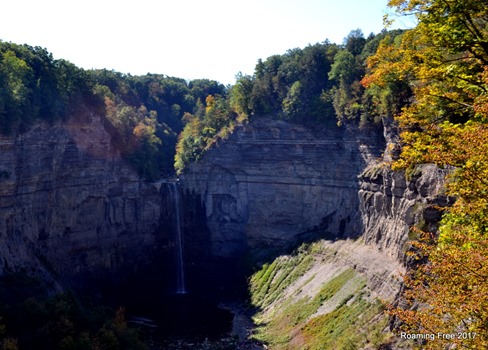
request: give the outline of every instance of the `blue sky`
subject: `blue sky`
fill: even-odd
[[[383,15],[391,11],[386,7],[387,0],[205,0],[132,0],[90,0],[78,1],[56,0],[19,0],[3,2],[1,6],[0,40],[43,47],[52,52],[55,58],[64,58],[85,69],[105,68],[135,75],[150,73],[159,73],[188,79],[203,78],[215,79],[225,84],[233,84],[236,73],[252,74],[257,60],[275,54],[281,54],[292,48],[301,47],[327,40],[338,43],[353,29],[361,28],[366,36],[371,32],[377,33],[383,29]],[[412,25],[399,20],[395,27]]]

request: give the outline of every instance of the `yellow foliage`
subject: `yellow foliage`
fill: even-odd
[[[446,195],[456,198],[454,205],[445,211],[439,227],[439,238],[423,232],[424,239],[413,243],[412,253],[419,263],[405,277],[406,290],[404,296],[410,305],[391,309],[389,313],[402,319],[404,330],[413,333],[430,333],[436,336],[421,347],[432,349],[443,349],[453,344],[461,348],[488,349],[488,125],[488,9],[485,2],[480,0],[389,0],[389,6],[395,6],[399,14],[414,13],[419,22],[415,28],[405,33],[399,43],[384,40],[375,55],[368,60],[369,74],[362,83],[370,89],[383,89],[398,80],[407,82],[413,93],[412,103],[402,109],[395,118],[401,126],[402,155],[393,168],[411,168],[420,163],[432,163],[453,169],[446,184]],[[452,338],[437,335],[454,334]]]

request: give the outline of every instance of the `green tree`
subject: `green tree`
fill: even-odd
[[[364,90],[359,83],[363,72],[362,67],[355,56],[349,50],[343,49],[336,54],[328,76],[330,80],[334,81],[339,84],[331,90],[333,97],[333,105],[338,119],[338,123],[342,124],[348,119],[358,119],[362,111],[361,98]]]
[[[282,103],[283,107],[282,108],[284,115],[286,119],[292,119],[297,116],[303,113],[302,85],[300,81],[296,81],[290,88],[287,94]]]
[[[0,105],[0,121],[4,132],[9,132],[13,124],[20,121],[22,117],[28,110],[30,106],[30,100],[32,92],[28,85],[34,76],[32,68],[25,61],[18,57],[14,51],[8,49],[4,52],[0,52],[0,80],[1,84],[0,93],[1,100]]]
[[[359,55],[363,50],[366,43],[366,40],[362,31],[360,28],[353,30],[344,38],[344,48],[349,52],[355,56]]]
[[[89,76],[81,69],[64,60],[54,60],[51,54],[43,48],[0,42],[0,116],[2,132],[9,132],[13,129],[26,130],[34,120],[39,119],[51,122],[67,117],[69,113],[88,103],[96,107],[100,105],[92,91],[92,82]]]
[[[240,71],[236,76],[236,82],[231,88],[229,93],[230,103],[231,108],[244,119],[247,119],[251,113],[251,106],[250,101],[253,88],[254,81],[253,77],[247,75],[243,75]]]
[[[328,75],[335,51],[336,46],[326,42],[320,44],[310,45],[302,49],[297,48],[288,51],[283,55],[275,55],[268,58],[264,61],[259,60],[255,70],[251,95],[249,104],[251,115],[265,115],[277,118],[285,118],[297,122],[313,124],[327,119],[334,115],[329,101],[321,98],[324,91],[329,89],[332,85],[328,79]],[[300,113],[296,112],[300,107]]]

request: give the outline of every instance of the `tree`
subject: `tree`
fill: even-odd
[[[282,103],[282,109],[286,119],[292,119],[297,116],[303,113],[303,100],[302,95],[303,91],[301,81],[296,81],[290,88],[285,98]]]
[[[33,70],[26,62],[17,56],[13,50],[8,49],[4,52],[0,52],[0,98],[0,119],[3,131],[8,132],[13,124],[21,120],[22,116],[27,112],[31,104],[30,99],[32,91],[28,86],[33,77]]]
[[[410,82],[414,80],[412,70],[412,63],[408,60],[410,53],[405,50],[404,46],[408,47],[403,40],[404,37],[402,32],[394,32],[386,35],[379,42],[375,54],[368,56],[366,60],[369,72],[361,81],[362,85],[367,88],[366,95],[371,98],[373,106],[373,113],[384,117],[391,118],[400,113],[403,107],[409,104],[412,94],[412,88],[415,86]]]
[[[359,83],[363,73],[362,67],[355,56],[350,51],[343,49],[336,54],[328,76],[330,80],[334,81],[338,84],[332,89],[333,101],[333,105],[338,119],[338,123],[342,124],[345,120],[357,118],[360,116],[362,110],[361,101],[364,88]]]
[[[247,119],[251,113],[251,109],[250,100],[254,82],[254,78],[248,75],[244,75],[239,72],[236,76],[236,83],[231,87],[230,92],[230,104],[234,111],[240,115],[243,119]]]
[[[451,343],[456,343],[464,348],[485,349],[488,345],[488,202],[487,198],[488,190],[488,127],[482,124],[470,122],[463,126],[457,126],[447,122],[439,126],[442,130],[441,137],[436,137],[427,144],[423,142],[415,147],[425,147],[423,156],[417,161],[435,163],[440,166],[456,167],[449,179],[445,194],[458,198],[453,206],[448,209],[441,220],[438,236],[420,232],[424,239],[413,243],[414,249],[411,254],[420,263],[405,276],[406,292],[404,296],[408,302],[406,307],[392,309],[391,314],[400,318],[404,322],[403,329],[412,333],[457,334],[454,339],[436,339],[424,347],[434,349],[445,347]]]
[[[190,162],[199,160],[205,152],[222,139],[226,139],[232,132],[239,122],[237,116],[239,115],[230,107],[228,98],[218,95],[214,96],[210,95],[205,100],[206,104],[203,115],[193,115],[189,113],[185,113],[184,119],[186,123],[184,128],[178,137],[178,141],[176,147],[175,161],[174,165],[177,173],[181,173]]]
[[[486,123],[488,119],[487,95],[488,91],[488,10],[484,1],[475,0],[390,0],[389,5],[395,7],[398,14],[415,14],[419,25],[403,34],[398,40],[384,39],[376,53],[368,61],[370,73],[362,82],[367,87],[381,92],[406,83],[413,95],[412,102],[401,109],[391,109],[401,126],[402,152],[400,159],[394,163],[394,169],[403,168],[411,169],[418,163],[432,163],[453,169],[447,180],[446,195],[456,198],[454,205],[444,211],[437,236],[427,233],[421,233],[427,238],[413,243],[412,253],[419,263],[405,277],[406,290],[404,296],[409,303],[406,307],[393,308],[390,313],[402,319],[404,329],[414,333],[455,334],[454,340],[440,337],[426,343],[425,348],[445,348],[446,344],[456,343],[464,348],[488,348],[488,182],[488,129]]]
[[[366,43],[366,40],[362,31],[360,28],[353,30],[348,34],[346,38],[344,38],[344,48],[355,56],[359,55],[362,52],[364,47]]]
[[[415,91],[416,103],[411,106],[407,114],[426,123],[434,123],[444,120],[449,120],[455,122],[464,122],[477,116],[473,108],[473,100],[477,95],[485,93],[486,89],[481,76],[483,69],[488,63],[488,14],[485,2],[478,0],[390,0],[390,5],[395,6],[400,14],[413,13],[417,16],[419,22],[416,28],[405,33],[398,51],[404,58],[398,61],[403,71],[409,74],[412,87]]]
[[[284,55],[274,55],[264,61],[259,60],[254,73],[251,96],[248,104],[251,114],[272,116],[276,118],[283,118],[297,122],[312,124],[324,121],[334,116],[331,106],[330,101],[321,98],[324,91],[329,90],[332,85],[328,78],[328,74],[337,46],[326,42],[308,46],[303,49],[297,48],[289,50]]]

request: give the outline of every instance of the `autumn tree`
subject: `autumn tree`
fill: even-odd
[[[414,14],[419,24],[395,41],[384,40],[378,50],[368,61],[370,73],[362,82],[367,88],[376,91],[379,99],[382,91],[387,91],[397,84],[407,84],[413,95],[409,104],[401,109],[386,109],[395,115],[402,130],[402,155],[393,167],[411,169],[418,163],[433,163],[452,170],[447,180],[446,195],[456,198],[454,205],[444,211],[437,236],[423,232],[424,239],[413,243],[413,255],[420,263],[410,270],[405,279],[405,290],[406,307],[392,309],[391,313],[401,319],[405,330],[417,333],[434,333],[437,338],[424,344],[423,348],[442,349],[454,343],[463,348],[488,349],[488,182],[488,129],[487,80],[488,50],[488,8],[483,0],[390,0],[389,4],[401,15]],[[454,338],[437,337],[437,334],[455,334]]]
[[[190,162],[197,161],[202,157],[205,152],[222,139],[227,139],[237,125],[248,120],[245,118],[239,118],[239,114],[231,108],[229,99],[219,95],[208,95],[205,100],[205,104],[204,113],[193,114],[187,113],[184,115],[185,126],[183,130],[179,135],[174,160],[174,165],[177,173],[181,173]]]

